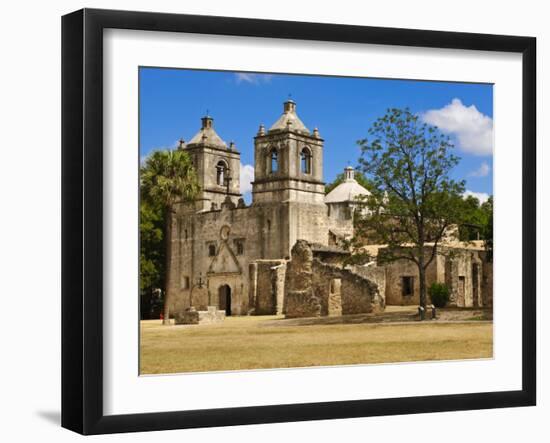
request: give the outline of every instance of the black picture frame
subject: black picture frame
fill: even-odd
[[[94,434],[328,419],[526,406],[536,405],[536,58],[536,38],[402,29],[188,15],[84,9],[62,17],[62,426],[83,434]],[[493,392],[299,404],[291,404],[107,416],[103,412],[103,313],[102,285],[103,253],[103,147],[103,30],[109,28],[308,40],[506,52],[522,54],[523,77],[522,118],[522,181],[523,185],[522,218],[523,222],[522,245],[522,390]]]

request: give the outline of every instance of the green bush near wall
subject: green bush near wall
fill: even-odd
[[[429,294],[433,305],[439,308],[445,307],[449,300],[449,291],[448,287],[444,284],[440,283],[433,283],[429,288]]]

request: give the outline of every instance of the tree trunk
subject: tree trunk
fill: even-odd
[[[419,305],[423,308],[425,313],[427,303],[426,296],[426,273],[425,266],[424,249],[422,246],[419,250],[418,260],[419,278],[419,292],[420,290],[419,299]]]
[[[165,227],[164,231],[165,249],[165,277],[164,288],[165,292],[164,295],[163,318],[163,325],[170,325],[170,309],[171,295],[170,284],[171,276],[172,242],[172,209],[170,206],[165,209]]]
[[[426,277],[426,275],[425,270],[423,266],[424,265],[420,266],[419,267],[419,279],[420,301],[420,305],[424,310],[426,309],[427,301]]]

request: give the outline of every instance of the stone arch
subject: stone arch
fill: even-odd
[[[313,157],[311,149],[307,146],[304,146],[301,151],[300,154],[300,169],[301,173],[306,174],[311,174],[312,172],[312,159]]]
[[[278,172],[280,167],[280,163],[279,152],[276,147],[272,147],[268,152],[267,164],[268,168],[268,173],[274,173]]]
[[[228,171],[229,168],[227,163],[223,160],[219,160],[216,165],[216,184],[221,185],[219,186],[224,186]]]

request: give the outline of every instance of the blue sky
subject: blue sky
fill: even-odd
[[[213,118],[216,131],[226,142],[234,141],[241,154],[243,168],[242,178],[246,180],[250,175],[254,156],[253,139],[261,122],[268,127],[281,115],[283,103],[290,95],[297,104],[297,113],[308,128],[318,127],[325,144],[324,155],[324,179],[328,184],[349,164],[355,166],[360,153],[356,141],[367,136],[367,132],[372,123],[390,107],[408,107],[425,121],[438,127],[452,138],[462,162],[453,171],[454,178],[467,180],[467,190],[483,199],[492,193],[493,85],[462,83],[275,74],[259,74],[158,68],[140,68],[140,155],[143,159],[153,149],[173,148],[180,137],[188,141],[200,128],[200,118],[208,111]],[[250,190],[247,184],[241,183],[241,188],[246,192]]]

